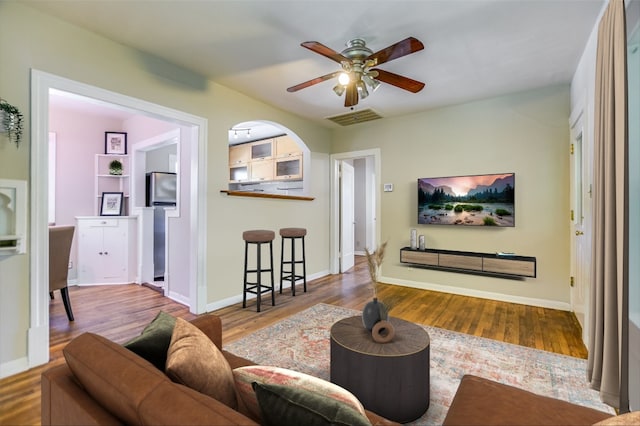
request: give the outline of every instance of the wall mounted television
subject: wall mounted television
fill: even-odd
[[[515,226],[515,173],[510,173],[493,174],[427,178],[419,178],[417,182],[418,212],[418,224],[513,227]]]

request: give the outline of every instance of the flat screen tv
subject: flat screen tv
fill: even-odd
[[[429,178],[419,178],[417,182],[418,202],[418,224],[456,225],[465,226],[487,226],[510,227],[515,226],[515,212],[514,208],[515,186],[515,173],[503,173],[493,174]]]

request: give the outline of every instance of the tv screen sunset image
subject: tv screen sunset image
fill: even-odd
[[[478,175],[418,179],[418,224],[428,224],[513,227],[515,223],[514,199],[515,195],[515,178],[514,173]]]

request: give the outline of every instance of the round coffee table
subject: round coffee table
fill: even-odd
[[[371,334],[363,325],[361,315],[337,321],[331,328],[330,381],[353,393],[367,409],[396,422],[405,423],[415,420],[423,415],[429,407],[430,372],[429,357],[430,339],[426,331],[418,325],[396,318],[389,318],[395,329],[395,338],[390,343],[376,343],[372,338]]]

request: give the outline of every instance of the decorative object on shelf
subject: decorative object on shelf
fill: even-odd
[[[114,160],[109,163],[109,174],[112,175],[122,175],[123,171],[123,166],[121,161],[119,160]]]
[[[383,242],[375,251],[371,252],[366,248],[365,249],[373,293],[373,300],[367,303],[363,309],[363,324],[366,329],[371,331],[374,325],[381,320],[386,320],[388,316],[389,307],[382,302],[378,300],[378,282],[379,270],[384,258],[387,242]]]
[[[5,101],[4,99],[0,98],[0,116],[1,120],[0,128],[0,132],[6,132],[10,141],[16,144],[17,148],[22,140],[23,124],[23,116],[19,109]]]
[[[419,249],[421,250],[425,250],[425,239],[424,235],[420,235],[419,238]]]
[[[26,253],[26,248],[27,240],[26,236],[27,224],[27,182],[23,180],[16,180],[0,179],[0,257],[5,256]]]
[[[410,246],[412,249],[416,249],[417,247],[417,230],[415,229],[411,229],[410,240]]]
[[[380,343],[387,343],[392,341],[395,336],[395,329],[393,325],[390,321],[386,320],[380,320],[373,326],[372,331],[372,337],[375,342]]]
[[[123,209],[123,192],[103,192],[101,205],[100,216],[121,216]]]
[[[105,132],[105,154],[118,154],[123,155],[127,154],[127,133],[123,132]]]

